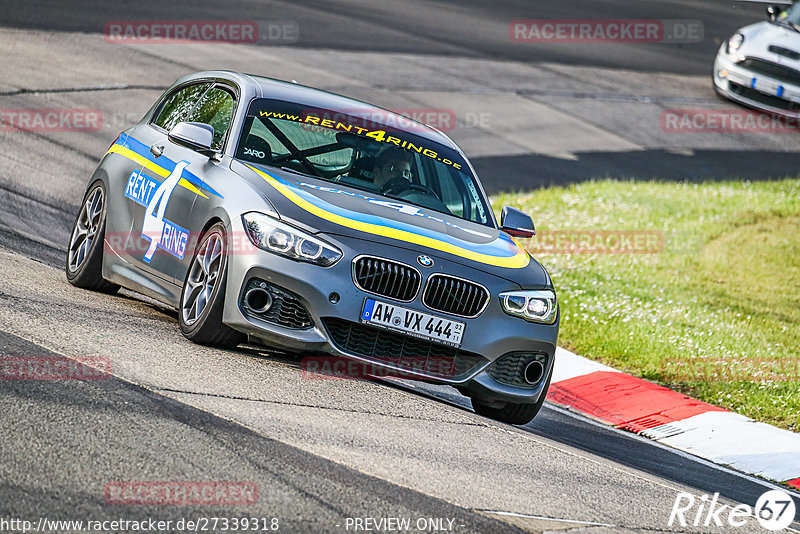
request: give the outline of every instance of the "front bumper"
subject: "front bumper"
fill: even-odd
[[[536,403],[552,370],[559,324],[541,325],[507,315],[501,308],[499,292],[522,289],[509,280],[427,253],[435,260],[432,268],[421,267],[417,262],[418,251],[350,238],[326,235],[325,239],[340,248],[344,255],[338,263],[328,268],[294,261],[260,250],[251,253],[230,255],[228,266],[225,307],[222,320],[225,324],[269,345],[293,351],[314,351],[365,362],[373,368],[411,378],[456,386],[463,391],[488,399],[526,403]],[[331,337],[331,319],[346,320],[357,326],[367,297],[442,317],[459,320],[466,324],[459,352],[480,358],[464,372],[456,372],[451,375],[431,374],[414,366],[367,357],[345,350]],[[352,277],[351,263],[355,257],[364,252],[417,267],[423,276],[422,287],[432,273],[446,273],[480,283],[490,291],[490,298],[485,310],[476,318],[470,319],[428,309],[421,302],[422,289],[412,302],[399,302],[363,291],[356,286]],[[261,320],[245,310],[242,301],[248,282],[255,278],[297,295],[313,321],[313,326],[301,329],[289,328]],[[526,352],[546,355],[544,378],[535,386],[517,387],[499,382],[486,372],[494,361],[511,352]],[[233,220],[232,234],[245,235],[240,221]],[[339,299],[330,299],[331,293],[336,293]],[[453,350],[448,348],[444,353],[451,354]]]
[[[792,117],[800,117],[800,86],[755,72],[738,64],[724,51],[724,43],[715,60],[712,76],[716,91],[724,97],[749,107],[781,116]]]

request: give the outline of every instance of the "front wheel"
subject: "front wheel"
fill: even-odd
[[[184,336],[193,342],[204,345],[234,347],[245,340],[245,336],[223,324],[222,319],[224,304],[227,270],[228,248],[224,224],[216,223],[204,234],[193,258],[183,286],[180,302],[179,321],[181,330]]]
[[[106,194],[103,182],[97,181],[88,189],[73,227],[66,258],[65,273],[68,280],[74,286],[86,289],[108,293],[114,293],[119,290],[120,286],[107,281],[102,276],[103,251],[106,223]]]

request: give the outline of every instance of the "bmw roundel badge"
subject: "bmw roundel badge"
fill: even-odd
[[[421,265],[425,267],[431,267],[434,263],[432,259],[428,256],[424,255],[420,255],[417,259],[420,264]]]

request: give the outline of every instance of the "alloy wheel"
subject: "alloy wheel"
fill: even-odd
[[[186,283],[183,295],[182,310],[183,320],[186,325],[190,325],[196,322],[200,317],[208,304],[218,280],[223,267],[223,253],[224,249],[222,237],[219,233],[213,233],[205,240],[193,261]]]
[[[82,207],[73,231],[68,252],[69,256],[68,266],[71,272],[76,272],[84,263],[91,247],[97,236],[98,231],[101,225],[104,205],[104,193],[102,187],[96,187],[87,197]]]

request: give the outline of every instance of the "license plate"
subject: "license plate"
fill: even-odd
[[[378,326],[424,339],[432,340],[456,347],[460,346],[465,327],[465,323],[440,317],[399,306],[367,298],[365,302],[361,317],[361,322]]]
[[[777,96],[781,97],[783,93],[783,87],[775,84],[769,81],[753,77],[750,84],[751,88],[755,89],[763,93]]]

